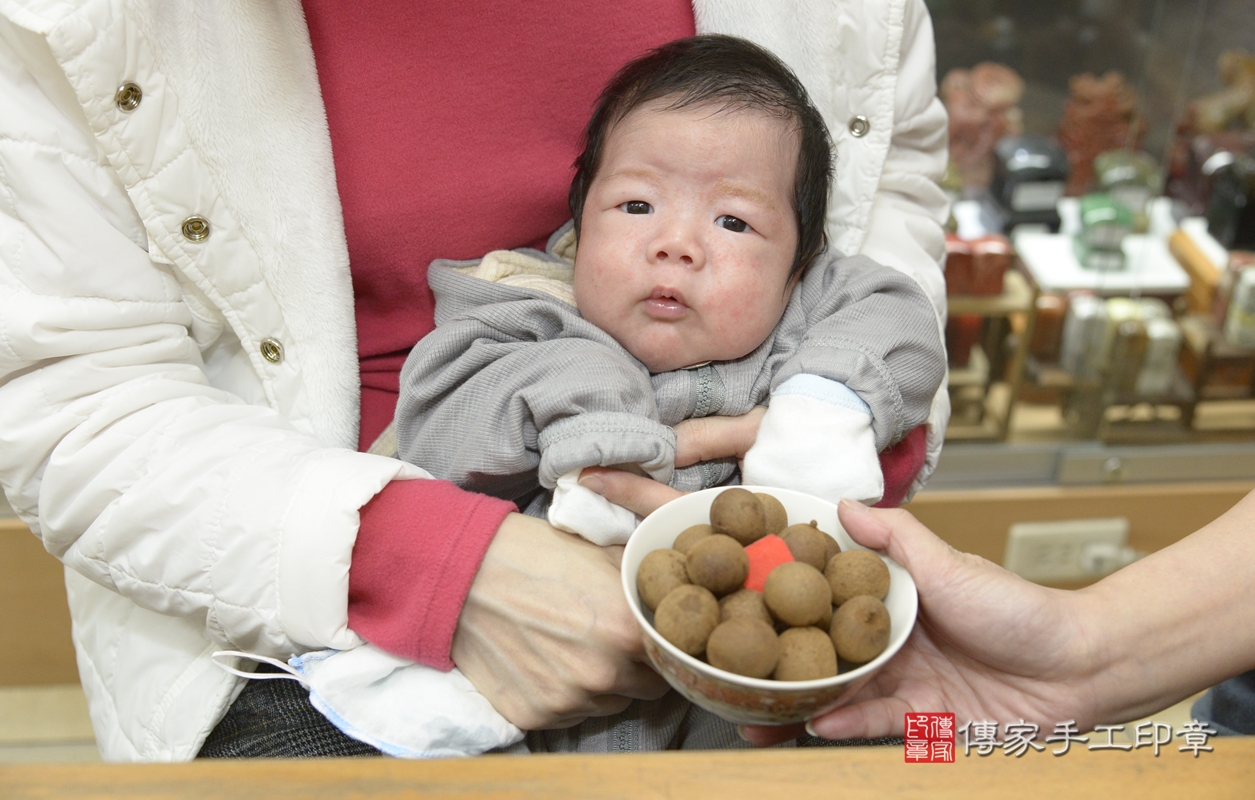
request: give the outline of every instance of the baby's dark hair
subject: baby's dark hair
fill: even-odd
[[[800,140],[792,203],[798,230],[798,245],[790,275],[796,275],[806,268],[826,247],[826,211],[833,169],[831,140],[823,118],[811,102],[801,82],[781,60],[766,50],[742,38],[711,34],[672,41],[621,67],[601,94],[584,134],[584,147],[574,164],[576,171],[569,190],[569,203],[578,237],[585,200],[599,168],[603,150],[611,129],[635,110],[656,100],[668,100],[662,110],[675,110],[707,103],[719,104],[725,109],[756,110],[794,123]]]

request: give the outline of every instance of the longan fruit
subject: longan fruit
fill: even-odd
[[[866,550],[850,550],[833,557],[824,568],[824,574],[831,588],[832,602],[839,606],[856,596],[867,595],[882,601],[887,594],[890,583],[890,574],[887,566],[877,554]]]
[[[820,628],[823,630],[829,630],[834,613],[834,606],[829,602],[826,612],[819,622],[816,623],[814,627]]]
[[[690,583],[687,575],[685,555],[677,550],[671,549],[658,549],[645,555],[638,570],[637,587],[642,603],[653,612],[670,591],[678,586]]]
[[[736,617],[718,625],[711,633],[706,648],[707,660],[713,667],[752,678],[765,678],[771,675],[776,666],[780,650],[778,637],[770,625],[747,617]]]
[[[690,582],[704,587],[717,596],[722,596],[733,592],[742,587],[748,575],[749,561],[744,549],[734,538],[721,534],[712,534],[693,545],[686,557],[686,571]]]
[[[845,660],[856,663],[864,663],[870,661],[883,652],[888,643],[890,632],[890,616],[882,601],[872,596],[858,595],[836,608],[829,631],[832,641],[838,655]]]
[[[839,544],[835,538],[829,534],[821,531],[827,545],[825,557],[825,565],[836,555],[842,552]]]
[[[764,584],[764,600],[773,617],[792,627],[801,627],[819,624],[831,611],[831,592],[822,573],[810,565],[803,562],[794,561],[781,564],[771,571]]]
[[[769,625],[773,625],[773,620],[761,593],[748,589],[742,589],[719,599],[721,622],[736,617],[747,617],[759,620]]]
[[[827,544],[824,539],[824,534],[814,527],[806,524],[799,524],[786,527],[780,535],[795,560],[810,564],[822,572],[827,562],[825,557],[827,550]]]
[[[830,636],[817,627],[802,627],[788,629],[779,635],[780,654],[772,677],[776,680],[789,681],[804,681],[833,677],[838,674],[838,663],[835,649]]]
[[[778,534],[788,526],[788,519],[787,512],[782,503],[772,495],[765,493],[754,493],[764,508],[765,528],[765,534]]]
[[[654,627],[662,637],[688,655],[697,656],[704,652],[707,640],[719,621],[719,609],[717,600],[706,588],[689,584],[685,584],[674,589],[660,602],[655,613]]]
[[[682,553],[687,554],[694,544],[714,533],[713,528],[708,524],[703,523],[688,527],[680,533],[673,544],[672,548]]]
[[[710,523],[716,533],[728,535],[744,546],[752,543],[766,534],[766,521],[762,503],[752,492],[735,486],[722,492],[713,499],[710,511]]]

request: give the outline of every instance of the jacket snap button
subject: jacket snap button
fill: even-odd
[[[276,365],[284,360],[284,352],[282,344],[277,340],[273,338],[264,338],[260,344],[260,351],[265,360]]]
[[[849,130],[854,137],[860,138],[866,135],[870,129],[870,122],[865,116],[857,115],[852,118],[849,123]]]
[[[184,220],[181,226],[182,235],[188,240],[196,242],[206,239],[210,233],[210,224],[208,220],[198,215],[193,215]]]
[[[141,87],[132,82],[127,82],[120,85],[115,94],[115,104],[122,112],[130,112],[135,110],[141,102],[143,93]]]

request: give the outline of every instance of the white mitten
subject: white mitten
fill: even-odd
[[[561,530],[579,535],[596,545],[624,544],[634,531],[639,521],[638,517],[628,509],[611,503],[603,497],[579,485],[578,480],[582,469],[574,469],[559,477],[548,512],[548,519],[551,525]]]
[[[755,443],[746,454],[742,463],[742,477],[745,484],[792,489],[809,493],[835,502],[847,498],[871,504],[883,497],[884,483],[871,424],[870,408],[856,393],[841,383],[810,375],[797,375],[782,384],[773,392],[768,410],[762,420]]]

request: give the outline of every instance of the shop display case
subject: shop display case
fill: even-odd
[[[1012,416],[1028,409],[1057,414],[1056,437],[1062,441],[1109,440],[1118,426],[1120,441],[1246,441],[1255,446],[1255,258],[1244,251],[1255,250],[1255,0],[1231,0],[1194,4],[1154,0],[1083,0],[1050,5],[1021,0],[927,0],[937,35],[940,94],[950,113],[951,163],[945,186],[953,198],[952,238],[968,243],[964,253],[951,246],[947,279],[950,297],[951,397],[955,412],[950,439],[1016,440]],[[975,241],[1001,235],[1015,254],[998,314],[974,296]],[[1209,410],[1229,402],[1221,427]],[[1210,413],[1201,427],[1200,406]]]

